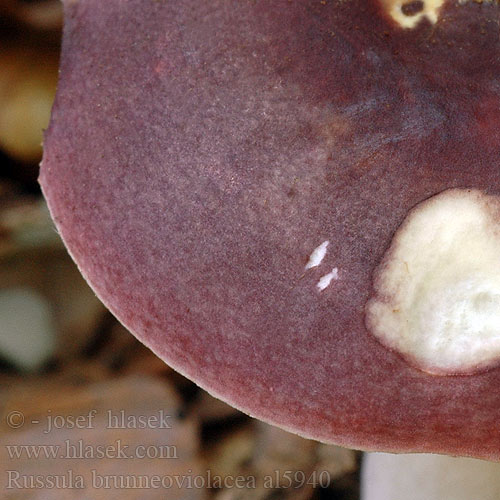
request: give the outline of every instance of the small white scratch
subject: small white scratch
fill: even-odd
[[[325,241],[315,249],[311,254],[305,268],[307,270],[316,266],[320,265],[322,261],[326,254],[328,245],[329,245],[329,241]]]
[[[335,279],[336,281],[338,278],[338,268],[333,268],[331,272],[321,277],[319,281],[316,286],[320,290],[318,291],[322,291],[330,285],[331,281]]]

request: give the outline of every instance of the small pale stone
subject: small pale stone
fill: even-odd
[[[22,370],[36,370],[53,354],[55,347],[55,335],[52,312],[48,303],[41,295],[28,288],[13,288],[0,291],[0,355]]]

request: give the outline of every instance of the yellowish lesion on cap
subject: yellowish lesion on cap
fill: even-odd
[[[434,24],[438,21],[439,16],[439,12],[445,1],[446,0],[380,0],[385,10],[388,14],[401,28],[408,29],[414,28],[425,18]]]
[[[374,294],[367,304],[365,317],[367,329],[385,346],[399,353],[412,365],[425,372],[435,375],[468,375],[500,365],[500,196],[472,189],[461,188],[447,190],[423,201],[409,212],[404,222],[396,232],[388,249],[374,276]]]

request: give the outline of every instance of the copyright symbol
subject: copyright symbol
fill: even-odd
[[[6,417],[6,421],[8,426],[11,428],[16,429],[21,427],[24,425],[25,419],[24,414],[18,411],[11,411]]]

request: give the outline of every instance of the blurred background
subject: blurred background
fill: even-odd
[[[118,497],[122,499],[291,499],[295,500],[324,499],[353,500],[359,498],[359,453],[306,440],[255,420],[218,401],[169,368],[144,347],[109,314],[86,285],[65,250],[51,222],[37,182],[38,168],[42,153],[43,129],[47,127],[56,87],[63,12],[59,0],[0,0],[0,425],[1,497],[9,499],[94,499]]]

